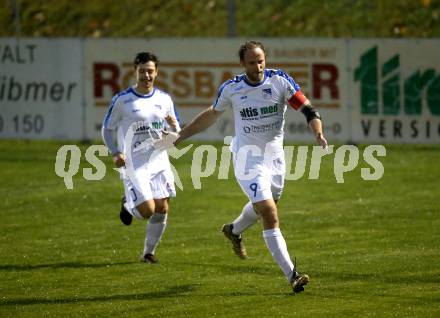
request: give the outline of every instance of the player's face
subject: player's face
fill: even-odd
[[[249,49],[245,51],[243,59],[241,62],[241,65],[245,70],[246,75],[249,81],[254,83],[258,83],[262,81],[264,77],[265,61],[265,55],[263,50],[259,48],[252,48],[254,49]]]
[[[154,82],[157,76],[157,69],[154,62],[152,61],[148,61],[148,62],[141,64],[139,64],[136,68],[136,78],[137,88],[143,90],[147,93],[149,93],[153,88]]]

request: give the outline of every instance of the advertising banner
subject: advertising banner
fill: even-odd
[[[150,40],[132,39],[128,40],[105,39],[101,40],[85,40],[85,90],[87,105],[87,133],[89,137],[98,138],[102,120],[113,95],[133,84],[133,59],[136,53],[142,51],[150,51],[157,55],[160,61],[157,86],[169,93],[173,99],[183,124],[187,123],[205,108],[210,106],[216,98],[218,87],[225,81],[243,72],[238,56],[238,49],[245,39],[158,39]],[[348,116],[346,100],[347,75],[345,71],[345,41],[331,40],[263,39],[267,52],[267,67],[283,70],[291,75],[325,118],[325,126],[328,137],[332,140],[344,141],[348,138],[347,124]],[[302,114],[289,108],[287,112],[285,128],[287,140],[310,141],[311,136],[307,128],[307,124]],[[222,140],[224,135],[234,135],[234,123],[231,111],[226,111],[214,126],[194,138],[201,140]]]
[[[100,131],[103,118],[110,104],[112,96],[134,84],[133,61],[135,54],[142,51],[150,51],[160,58],[157,86],[172,96],[183,125],[189,123],[196,115],[215,101],[219,86],[224,82],[243,72],[238,56],[238,48],[246,39],[185,38],[181,39],[25,39],[1,38],[0,46],[0,138],[57,139],[100,139]],[[322,116],[326,136],[333,143],[440,143],[440,40],[392,39],[326,39],[260,38],[266,48],[266,67],[283,70],[292,76]],[[314,139],[302,114],[289,108],[286,113],[285,138],[287,142],[310,142]],[[200,140],[220,140],[234,134],[233,111],[226,111],[214,126],[193,138]]]
[[[421,143],[425,144],[440,143],[440,44],[438,40],[351,40],[350,45],[351,57],[350,62],[352,87],[350,97],[353,108],[351,121],[353,140],[368,143]]]
[[[58,139],[80,139],[84,137],[83,121],[82,62],[82,48],[81,41],[77,39],[25,39],[1,38],[0,43],[0,138]]]

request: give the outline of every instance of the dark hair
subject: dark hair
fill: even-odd
[[[143,64],[148,62],[150,61],[154,62],[156,68],[158,67],[159,61],[157,57],[153,54],[149,52],[140,52],[139,54],[138,52],[134,60],[134,68],[136,68],[139,64]]]
[[[249,49],[260,48],[266,54],[265,49],[262,43],[257,41],[246,41],[245,43],[240,46],[238,53],[240,60],[240,61],[244,61],[244,59],[245,51]]]

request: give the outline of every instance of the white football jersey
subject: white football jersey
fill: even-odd
[[[117,137],[118,149],[127,156],[131,156],[134,169],[142,167],[146,168],[152,172],[158,172],[169,168],[170,166],[168,155],[165,150],[159,151],[155,151],[151,144],[152,140],[161,138],[162,130],[168,127],[165,117],[170,115],[178,119],[178,116],[171,98],[168,94],[156,88],[148,95],[142,95],[137,92],[131,87],[126,90],[121,92],[113,97],[111,104],[104,118],[103,124],[106,129],[117,130]]]
[[[284,114],[286,110],[288,101],[296,110],[301,105],[293,105],[298,102],[292,102],[293,97],[301,93],[299,85],[288,75],[280,70],[266,69],[264,73],[264,78],[260,83],[256,84],[250,83],[244,74],[236,76],[233,80],[228,80],[219,87],[217,98],[213,105],[214,109],[218,111],[223,111],[231,106],[234,113],[235,127],[235,136],[232,143],[232,151],[236,153],[241,147],[249,145],[254,145],[258,147],[263,155],[266,150],[273,154],[275,154],[283,152],[284,122]]]

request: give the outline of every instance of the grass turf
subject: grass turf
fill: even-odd
[[[0,317],[237,317],[348,317],[440,317],[440,259],[439,246],[440,210],[438,204],[440,189],[439,146],[387,146],[387,156],[380,159],[386,169],[383,178],[378,181],[363,181],[359,169],[369,166],[361,162],[356,169],[345,174],[345,183],[337,185],[333,171],[333,155],[324,156],[319,180],[307,180],[308,168],[304,177],[297,181],[287,181],[283,197],[279,204],[281,228],[292,256],[297,256],[299,270],[310,274],[311,280],[304,293],[293,296],[287,283],[265,247],[259,223],[246,232],[245,241],[250,259],[243,261],[234,256],[229,245],[220,232],[221,225],[234,219],[247,201],[232,176],[227,180],[217,180],[217,174],[201,179],[202,190],[194,190],[190,178],[192,151],[174,162],[185,188],[172,200],[168,227],[157,254],[161,264],[149,265],[138,262],[145,234],[145,223],[136,221],[128,228],[120,223],[118,214],[122,185],[108,158],[103,158],[108,167],[106,177],[99,181],[87,181],[82,176],[82,168],[74,179],[74,190],[66,190],[63,180],[54,174],[55,154],[62,143],[50,142],[0,141],[0,186],[3,199],[0,204],[1,230],[0,243]],[[83,159],[86,146],[82,146],[81,168],[92,166]]]

